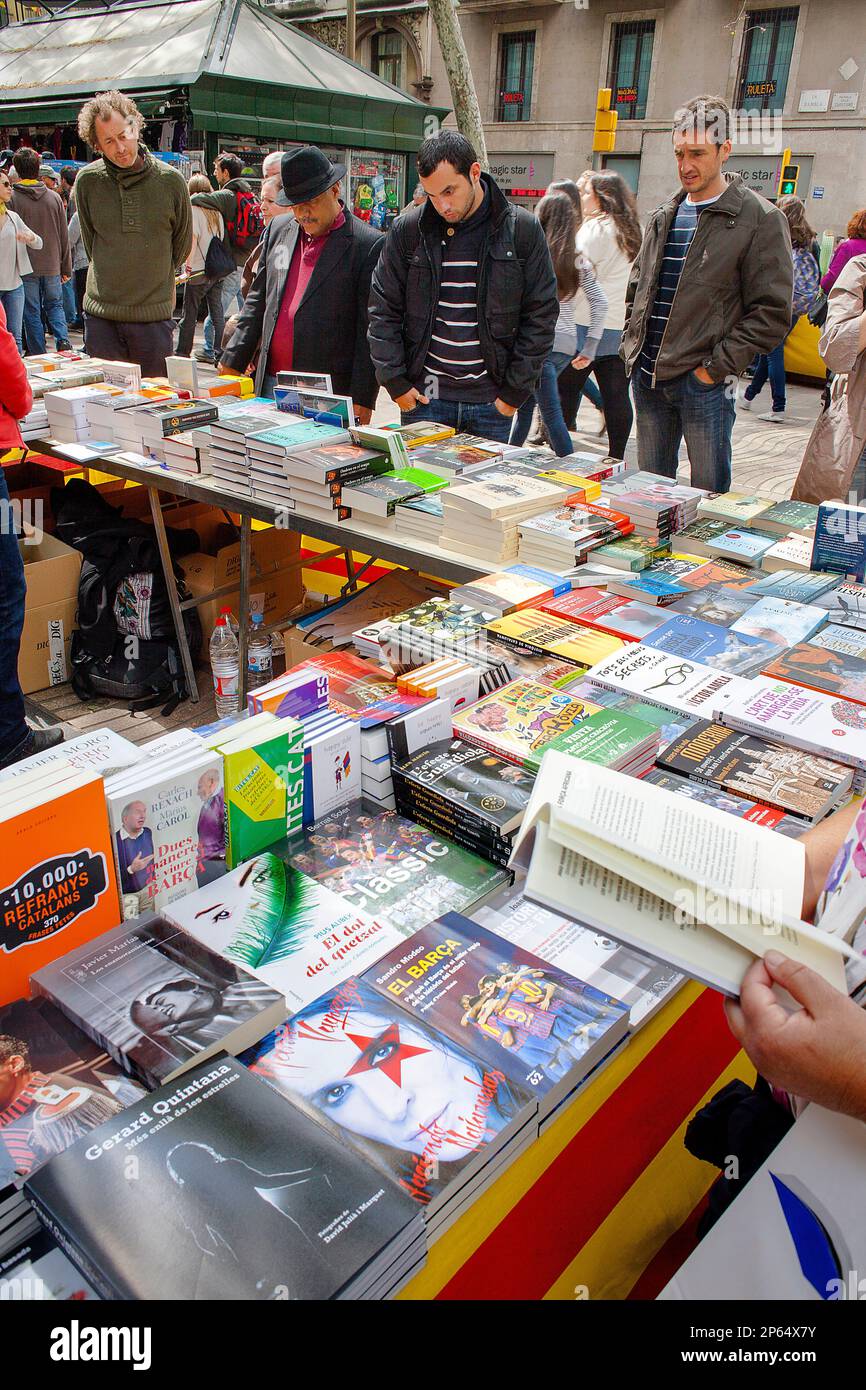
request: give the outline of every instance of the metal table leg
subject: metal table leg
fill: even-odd
[[[189,697],[195,704],[200,700],[193,662],[186,635],[169,546],[157,488],[148,485],[147,490],[155,532],[175,630],[186,680]]]
[[[249,617],[250,565],[251,555],[251,517],[244,513],[241,518],[239,594],[239,664],[238,709],[241,713],[246,707],[248,673],[247,650],[247,641]]]

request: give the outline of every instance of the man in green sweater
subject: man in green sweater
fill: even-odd
[[[192,244],[192,215],[188,189],[180,174],[152,156],[139,142],[144,119],[131,99],[117,90],[97,95],[83,106],[78,119],[78,135],[102,157],[81,170],[75,183],[82,242],[90,262],[84,298],[85,342],[88,352],[106,359],[138,363],[144,376],[166,375],[166,357],[173,349],[176,268],[184,263]]]

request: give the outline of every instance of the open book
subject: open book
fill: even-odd
[[[738,995],[743,975],[754,959],[773,947],[813,968],[840,991],[846,990],[844,960],[853,954],[844,941],[800,920],[806,855],[801,843],[706,805],[687,801],[661,788],[549,750],[544,757],[511,859],[529,860],[525,895],[554,911],[564,912],[732,996]]]

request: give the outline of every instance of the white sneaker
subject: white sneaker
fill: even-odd
[[[751,410],[754,401],[749,399],[744,395],[737,397],[736,405],[738,409],[746,411]]]
[[[756,418],[764,422],[785,425],[793,422],[789,420],[785,411],[779,411],[771,410],[771,411],[760,415]]]

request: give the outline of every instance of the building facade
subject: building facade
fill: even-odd
[[[783,149],[790,148],[799,172],[797,189],[817,230],[842,234],[853,209],[866,205],[866,0],[800,0],[796,5],[770,0],[673,0],[642,8],[626,0],[550,0],[528,5],[522,0],[460,0],[459,11],[484,121],[491,171],[514,199],[531,207],[553,178],[575,177],[590,164],[597,89],[610,85],[619,119],[615,154],[601,157],[605,166],[620,171],[635,190],[644,215],[677,187],[670,140],[671,113],[699,92],[721,94],[739,114],[737,139],[730,163],[755,189],[773,192]],[[435,31],[424,2],[367,4],[358,0],[356,60],[409,93],[442,107],[450,105],[448,82]],[[345,0],[284,0],[278,10],[315,36],[344,52],[346,25]]]
[[[782,151],[788,147],[799,170],[797,189],[815,229],[842,233],[853,210],[866,205],[866,5],[863,0],[799,0],[799,4],[756,3],[740,0],[675,0],[642,9],[624,0],[553,0],[532,6],[480,0],[460,0],[460,14],[484,118],[491,169],[505,186],[529,192],[529,200],[552,178],[573,177],[592,164],[592,135],[597,90],[609,85],[619,118],[615,153],[601,158],[605,166],[620,171],[636,192],[643,215],[659,204],[677,184],[670,139],[671,116],[677,107],[701,92],[722,95],[739,114],[737,138],[729,165],[758,190],[773,193]],[[435,64],[435,100],[444,105]]]

